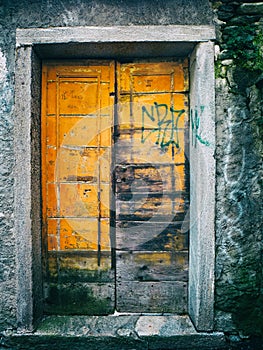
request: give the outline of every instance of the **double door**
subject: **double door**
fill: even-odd
[[[49,313],[66,314],[110,314],[114,312],[158,312],[184,313],[187,307],[188,253],[188,200],[189,194],[187,153],[188,115],[187,61],[118,63],[114,61],[81,61],[77,62],[45,62],[43,66],[42,83],[42,176],[44,283],[45,311]]]

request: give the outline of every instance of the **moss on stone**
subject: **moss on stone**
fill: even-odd
[[[215,77],[216,79],[221,78],[223,77],[222,70],[221,60],[220,62],[219,60],[215,62]]]
[[[230,27],[226,27],[224,31],[224,36],[225,40],[224,47],[227,49],[231,56],[235,61],[236,65],[251,71],[263,71],[263,62],[262,58],[263,54],[263,27],[255,24],[253,25],[236,26]]]
[[[244,294],[239,299],[239,303],[240,307],[233,313],[233,321],[238,325],[238,329],[248,335],[263,336],[263,295],[260,296],[251,303],[251,296]]]
[[[110,297],[102,297],[98,295],[94,295],[93,290],[84,284],[80,285],[60,285],[52,284],[50,287],[50,292],[49,296],[46,301],[46,313],[61,315],[103,315],[115,312],[114,311],[113,304]]]

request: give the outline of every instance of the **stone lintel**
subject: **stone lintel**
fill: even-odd
[[[16,34],[16,40],[17,46],[21,46],[39,44],[79,43],[88,42],[151,42],[198,42],[211,40],[215,39],[215,30],[213,26],[204,25],[200,26],[174,25],[157,26],[125,26],[103,27],[64,27],[42,28],[17,29]]]

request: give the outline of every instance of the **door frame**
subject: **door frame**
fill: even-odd
[[[198,331],[213,331],[214,315],[214,275],[215,241],[214,223],[215,217],[215,161],[213,156],[215,149],[215,112],[214,47],[215,31],[213,26],[171,26],[75,27],[17,29],[16,44],[17,44],[15,78],[15,149],[16,165],[14,170],[15,182],[15,227],[17,250],[17,322],[20,329],[32,330],[42,316],[42,306],[41,211],[41,176],[40,119],[41,97],[41,59],[62,58],[70,59],[79,58],[123,58],[134,57],[143,58],[152,57],[162,52],[162,57],[190,56],[190,115],[191,119],[190,136],[190,203],[191,207],[190,224],[189,295],[189,315]]]

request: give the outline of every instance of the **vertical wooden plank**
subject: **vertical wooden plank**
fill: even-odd
[[[47,205],[46,201],[47,195],[46,187],[47,185],[46,162],[46,151],[47,145],[46,147],[47,133],[47,116],[46,118],[47,112],[47,67],[43,67],[42,72],[42,95],[41,116],[41,140],[42,158],[41,156],[42,164],[41,162],[42,168],[42,198],[43,202],[42,209],[42,213],[43,229],[46,230],[46,211]],[[44,242],[43,246],[46,247],[46,236],[44,231],[42,235]]]

